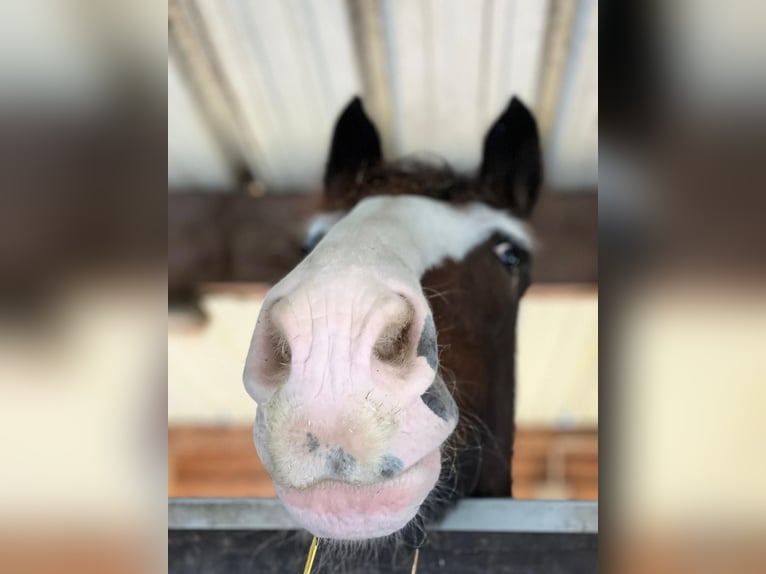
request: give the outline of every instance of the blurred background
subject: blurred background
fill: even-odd
[[[334,122],[342,109],[358,93],[379,128],[388,159],[423,153],[446,160],[456,169],[470,174],[477,169],[484,135],[515,93],[534,111],[540,125],[548,181],[533,222],[541,247],[534,263],[534,287],[524,296],[518,327],[517,440],[513,467],[516,498],[598,498],[598,320],[597,271],[598,69],[598,2],[542,1],[383,1],[379,2],[234,0],[223,2],[172,0],[169,5],[168,90],[169,286],[170,320],[168,334],[168,496],[274,496],[273,487],[254,450],[251,429],[256,407],[243,390],[242,368],[263,295],[298,262],[307,217],[315,210]]]
[[[98,0],[33,0],[0,3],[0,461],[0,566],[3,572],[139,572],[165,568],[165,412],[166,236],[165,59],[167,43],[165,5],[149,0],[122,3]]]
[[[571,2],[455,2],[442,11],[441,2],[289,3],[28,0],[0,3],[0,528],[3,571],[133,572],[164,568],[166,495],[251,486],[256,473],[250,439],[239,434],[255,413],[241,388],[240,367],[262,292],[285,272],[309,211],[334,116],[352,93],[361,93],[391,156],[426,148],[469,170],[475,161],[481,132],[512,91],[533,107],[542,128],[549,179],[534,223],[543,242],[520,323],[519,425],[529,429],[530,496],[587,496],[573,479],[573,459],[592,469],[595,423],[599,425],[601,544],[609,572],[763,572],[766,524],[764,299],[766,151],[766,14],[761,0],[689,0],[606,3]],[[549,445],[563,433],[577,434],[577,445],[550,451]],[[592,246],[595,181],[598,185],[598,259]],[[595,370],[596,261],[598,269],[598,395]],[[597,67],[607,66],[598,92]],[[602,48],[596,65],[598,21]],[[166,436],[175,454],[166,458]]]

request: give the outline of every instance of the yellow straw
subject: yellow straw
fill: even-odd
[[[311,543],[306,563],[304,569],[304,574],[310,574],[312,569],[318,545],[318,540],[316,536],[314,536]]]
[[[304,574],[311,574],[312,569],[318,546],[318,540],[315,535],[312,540],[304,569]],[[411,570],[411,574],[416,574],[419,557],[419,548],[415,549],[413,562]]]
[[[417,570],[417,566],[419,557],[419,546],[415,551],[413,563],[411,571],[411,574],[416,574]]]

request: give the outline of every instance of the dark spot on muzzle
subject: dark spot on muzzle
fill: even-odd
[[[326,463],[328,472],[337,477],[342,478],[347,478],[353,473],[356,466],[356,462],[355,458],[347,453],[341,448],[335,448],[328,453]]]
[[[430,410],[439,417],[446,421],[455,419],[457,414],[457,407],[452,397],[443,382],[437,378],[427,390],[421,395],[421,399]]]
[[[381,463],[380,470],[381,477],[388,478],[393,477],[401,472],[404,466],[401,459],[392,455],[385,455]]]
[[[319,446],[319,442],[316,436],[311,433],[306,433],[306,446],[309,453],[313,453],[317,450]]]
[[[435,327],[432,315],[428,314],[425,319],[422,332],[417,347],[417,355],[425,357],[430,367],[435,371],[437,370],[438,360],[438,352],[436,340],[436,334]]]

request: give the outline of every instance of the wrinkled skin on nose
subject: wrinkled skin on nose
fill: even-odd
[[[339,539],[364,539],[388,535],[404,527],[413,517],[438,480],[441,467],[440,447],[456,427],[458,415],[454,400],[438,375],[438,351],[434,321],[416,279],[368,270],[342,271],[314,267],[308,259],[267,295],[254,333],[245,369],[245,386],[258,404],[254,433],[256,447],[288,511],[314,535]]]

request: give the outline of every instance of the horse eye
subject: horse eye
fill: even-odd
[[[304,257],[308,255],[324,237],[324,233],[320,233],[306,238],[301,245],[301,255]]]
[[[506,238],[496,240],[493,250],[496,255],[501,262],[507,269],[512,270],[529,263],[529,253],[516,245],[510,240]]]

